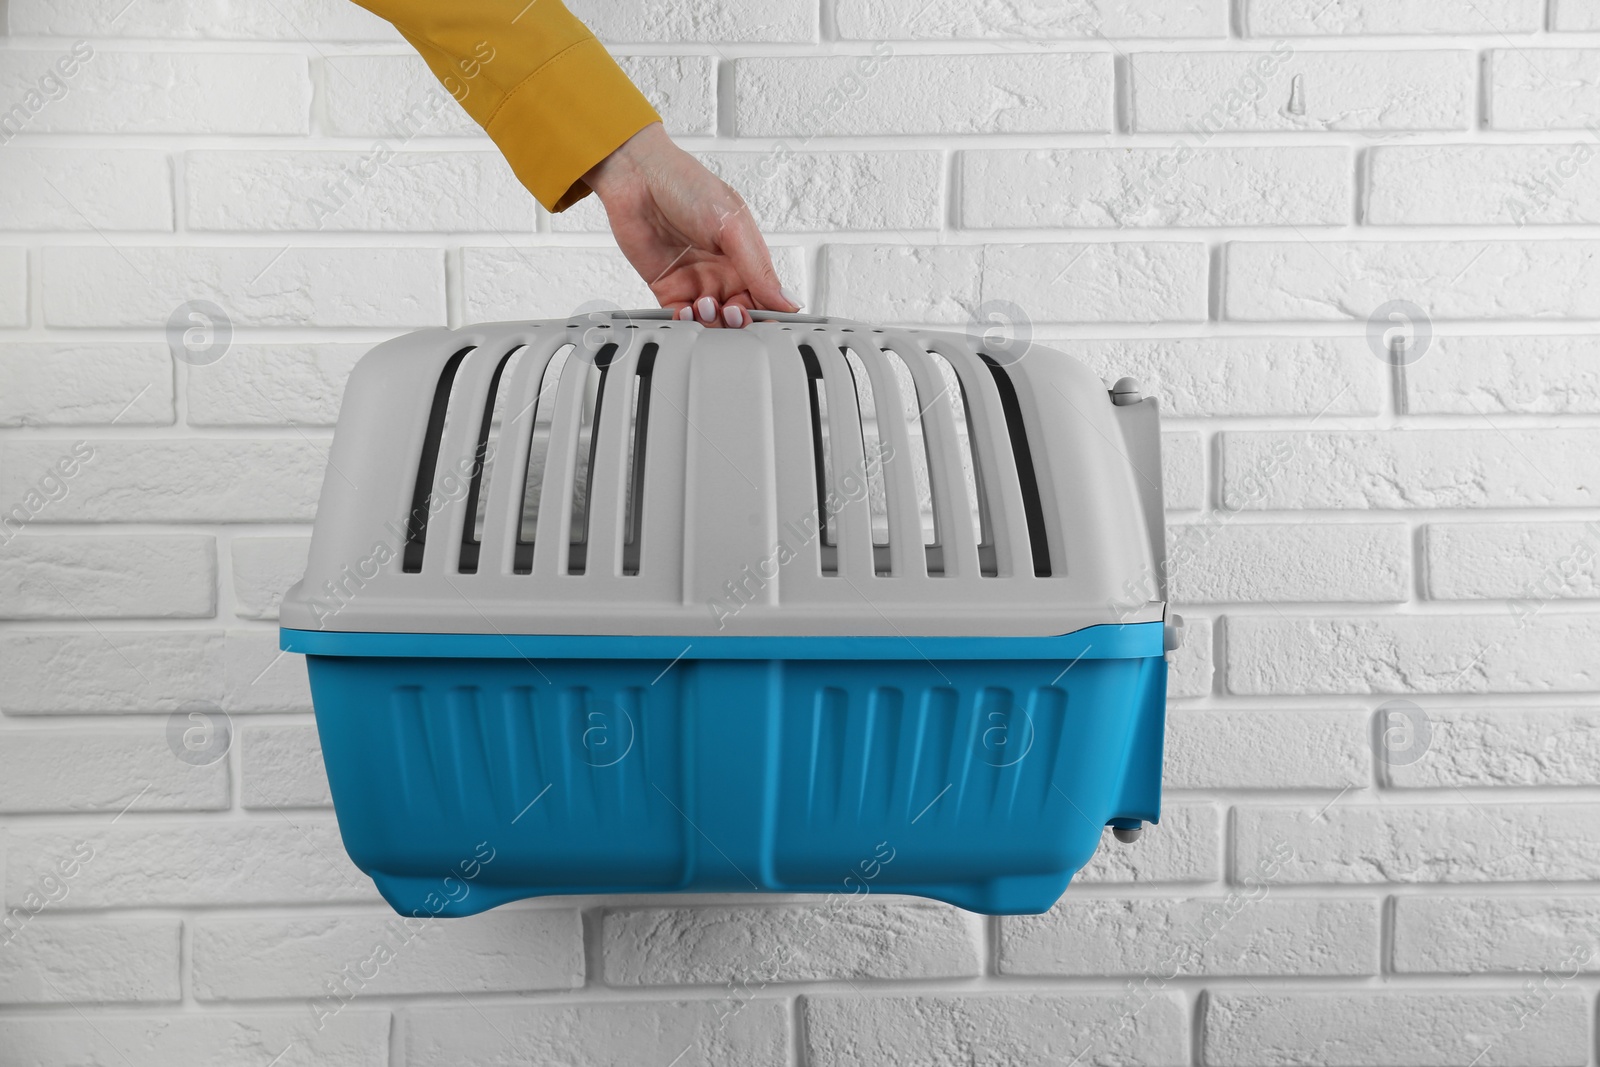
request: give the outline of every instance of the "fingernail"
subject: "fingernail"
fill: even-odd
[[[695,304],[695,308],[701,322],[707,324],[714,323],[716,316],[716,304],[712,297],[702,296]]]
[[[780,294],[785,300],[798,309],[803,308],[804,304],[801,300],[785,287],[780,287]]]
[[[681,321],[692,320],[692,309],[688,304],[674,312],[673,319]]]
[[[725,305],[723,309],[723,318],[726,325],[732,328],[740,328],[744,323],[744,311],[739,305]]]

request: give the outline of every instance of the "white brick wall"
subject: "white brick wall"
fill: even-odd
[[[143,150],[32,148],[11,146],[0,160],[0,225],[9,230],[124,230],[169,231],[173,230],[172,183],[167,153]]]
[[[171,134],[308,134],[312,90],[307,56],[223,51],[203,55],[190,51],[125,51],[99,47],[85,60],[57,97],[35,111],[25,128],[28,133]],[[72,42],[64,37],[54,49],[17,48],[0,54],[0,98],[10,103],[24,100],[56,66],[59,56],[70,50]]]
[[[1272,48],[1202,52],[1138,52],[1131,57],[1130,127],[1139,132],[1183,133],[1195,128],[1210,131],[1462,131],[1472,123],[1474,54],[1455,50],[1358,52],[1298,50],[1281,41]]]
[[[593,201],[557,218],[539,210],[392,28],[346,0],[8,0],[1,49],[0,275],[0,549],[0,1065],[367,1067],[530,1064],[919,1065],[1600,1065],[1600,173],[1600,7],[1588,0],[1068,0],[783,0],[570,4],[603,35],[685,145],[741,189],[770,236],[781,275],[814,311],[959,330],[992,299],[1021,305],[1031,337],[1076,356],[1107,381],[1132,374],[1162,401],[1172,592],[1188,619],[1188,643],[1172,659],[1163,820],[1132,848],[1107,842],[1048,915],[992,920],[909,899],[872,899],[816,924],[812,897],[556,898],[408,929],[344,856],[320,759],[303,661],[276,653],[277,603],[302,566],[341,392],[351,366],[374,342],[413,327],[560,314],[592,298],[643,304],[647,290],[613,248]],[[191,300],[218,304],[232,330],[220,359],[174,359],[166,332]],[[174,736],[220,711],[230,718],[219,758],[178,758]],[[30,100],[48,69],[71,54],[75,71]],[[1385,362],[1391,334],[1404,338],[1406,366]]]

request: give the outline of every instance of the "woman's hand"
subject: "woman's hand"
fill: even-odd
[[[694,318],[708,325],[746,326],[752,321],[747,308],[799,311],[799,302],[780,285],[767,245],[740,195],[672,141],[658,122],[641,130],[585,175],[585,181],[602,201],[619,248],[648,284],[662,306],[674,309],[676,319]]]

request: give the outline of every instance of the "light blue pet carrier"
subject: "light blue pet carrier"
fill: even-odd
[[[1111,391],[1070,357],[1042,348],[994,353],[969,337],[776,314],[737,332],[636,312],[417,332],[377,346],[352,373],[337,426],[306,572],[282,605],[282,648],[306,655],[318,728],[341,833],[350,856],[402,914],[465,915],[531,895],[671,891],[892,892],[936,898],[982,913],[1037,913],[1050,907],[1111,826],[1124,841],[1158,819],[1167,651],[1182,631],[1166,614],[1157,406],[1126,379]]]

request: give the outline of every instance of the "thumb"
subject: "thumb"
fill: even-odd
[[[785,292],[773,265],[770,252],[748,208],[742,204],[740,210],[726,217],[719,243],[738,273],[743,288],[748,290],[757,308],[784,311],[799,311],[799,304]]]

